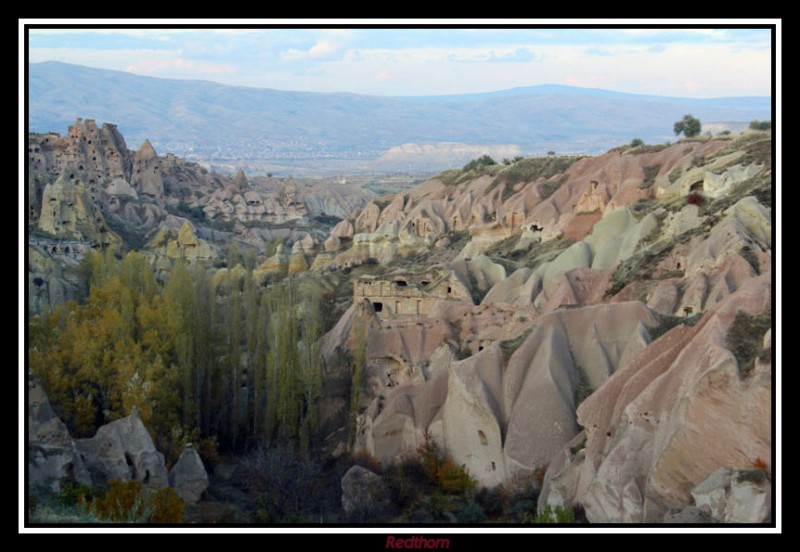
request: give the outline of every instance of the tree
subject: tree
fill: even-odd
[[[678,135],[682,133],[688,138],[696,136],[700,134],[702,126],[700,120],[687,113],[680,121],[675,122],[673,129],[675,134]]]
[[[771,121],[767,120],[763,121],[755,120],[750,123],[749,128],[753,130],[767,131],[771,129]]]
[[[630,143],[630,147],[633,148],[645,145],[645,143],[642,139],[638,138],[634,138]]]
[[[485,154],[477,159],[474,159],[468,163],[463,167],[463,171],[467,172],[473,170],[479,170],[485,167],[490,166],[498,164],[493,158],[486,154]]]

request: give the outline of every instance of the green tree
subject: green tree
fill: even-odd
[[[638,146],[643,146],[645,143],[642,139],[638,138],[634,138],[631,142],[630,145],[631,148],[640,147]]]
[[[490,156],[485,154],[485,155],[473,160],[468,163],[463,167],[463,171],[467,172],[473,170],[479,170],[483,168],[488,166],[497,165],[497,162]]]
[[[673,127],[674,133],[679,136],[682,133],[688,138],[696,136],[700,134],[702,127],[700,120],[687,113],[681,120],[675,122]]]
[[[750,123],[749,128],[753,130],[767,131],[772,129],[771,120],[761,121],[755,120]]]

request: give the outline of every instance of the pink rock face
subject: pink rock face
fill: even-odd
[[[583,504],[591,521],[660,521],[668,508],[679,508],[689,503],[691,490],[720,466],[750,466],[756,459],[771,457],[771,372],[769,363],[759,363],[751,375],[743,377],[733,355],[725,346],[725,336],[738,310],[757,316],[770,304],[769,274],[753,279],[713,308],[693,327],[677,326],[629,361],[578,408],[578,422],[586,430],[585,461],[570,463],[552,475],[551,488],[559,488],[560,482],[573,479],[576,470],[590,475],[592,481],[569,498]],[[631,481],[639,481],[640,501],[629,502],[619,499]]]

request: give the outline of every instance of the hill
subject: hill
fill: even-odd
[[[137,146],[147,137],[159,151],[169,151],[195,161],[229,164],[233,160],[247,160],[262,171],[300,174],[304,167],[338,173],[382,170],[381,156],[391,149],[408,144],[455,144],[456,151],[448,163],[455,166],[464,162],[456,153],[464,144],[486,148],[515,146],[525,155],[546,152],[596,154],[637,137],[653,143],[672,139],[672,124],[689,111],[705,123],[725,121],[746,122],[756,119],[771,119],[770,98],[738,98],[696,99],[656,97],[551,85],[471,95],[416,98],[380,97],[341,93],[311,93],[227,86],[211,82],[161,79],[55,62],[29,64],[30,132],[45,132],[64,128],[79,116],[114,122],[126,129],[127,139]],[[417,166],[413,155],[398,159],[395,154],[387,168],[394,170],[444,169],[448,162],[433,167],[428,159],[423,166]]]

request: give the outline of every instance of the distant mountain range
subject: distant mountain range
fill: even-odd
[[[302,167],[337,172],[364,170],[435,170],[463,162],[464,145],[482,146],[490,153],[516,146],[522,154],[565,153],[599,153],[638,137],[651,144],[673,139],[672,123],[689,112],[705,123],[733,124],[772,118],[770,97],[740,97],[705,99],[658,97],[555,85],[545,85],[479,94],[419,97],[385,97],[340,93],[314,93],[230,86],[211,82],[163,79],[55,62],[29,64],[29,132],[63,132],[79,117],[117,124],[135,150],[146,137],[160,153],[170,152],[212,164],[233,164],[298,173]],[[384,156],[390,149],[409,144],[453,144],[453,155],[449,160],[440,147],[432,161],[416,154],[399,160],[396,155]]]

